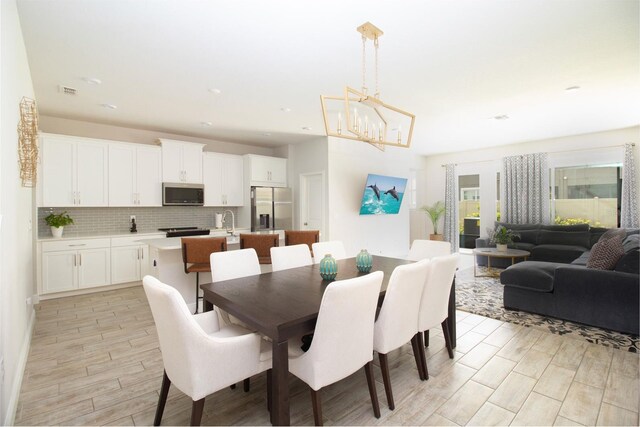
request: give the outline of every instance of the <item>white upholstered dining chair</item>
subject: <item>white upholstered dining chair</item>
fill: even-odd
[[[326,254],[331,254],[331,256],[337,260],[346,258],[346,251],[344,245],[342,241],[335,240],[333,241],[318,242],[312,244],[312,249],[314,256],[314,261],[316,264],[319,263]]]
[[[164,374],[157,408],[153,425],[160,424],[170,385],[174,385],[181,391],[192,399],[191,425],[199,425],[202,417],[205,397],[221,389],[271,368],[271,347],[258,335],[236,325],[220,326],[217,314],[213,311],[191,315],[183,298],[177,290],[151,276],[144,276],[143,284],[156,326],[164,367]]]
[[[429,259],[441,256],[445,256],[451,254],[451,244],[445,241],[423,240],[416,239],[411,246],[407,259],[414,261],[418,261],[424,259]]]
[[[453,350],[451,344],[451,337],[447,321],[449,300],[452,284],[458,264],[459,256],[457,253],[441,257],[437,257],[432,259],[429,273],[426,279],[424,289],[422,295],[418,320],[418,331],[426,331],[441,324],[447,350],[450,358],[453,358]],[[423,380],[428,378],[428,373],[424,349],[424,345],[419,345],[419,352],[421,357]]]
[[[309,350],[305,353],[292,343],[289,348],[289,371],[310,386],[313,406],[315,425],[322,425],[322,416],[320,392],[323,387],[334,383],[350,375],[364,366],[375,417],[380,418],[380,412],[372,369],[373,347],[373,328],[378,299],[383,278],[383,273],[379,271],[351,279],[333,282],[326,286],[320,307],[313,339]]]
[[[395,407],[389,373],[387,354],[392,351],[411,341],[418,371],[422,370],[422,365],[418,350],[418,317],[421,299],[425,283],[431,264],[430,260],[423,260],[412,264],[402,265],[395,268],[389,279],[383,303],[374,326],[374,350],[378,353],[388,405],[392,411]]]
[[[297,245],[277,247],[272,247],[270,250],[272,265],[272,272],[293,268],[311,265],[312,263],[311,253],[307,244],[297,244]]]

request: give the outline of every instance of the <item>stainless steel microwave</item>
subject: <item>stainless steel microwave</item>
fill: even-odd
[[[163,206],[204,206],[204,184],[169,183],[163,183],[162,186]]]

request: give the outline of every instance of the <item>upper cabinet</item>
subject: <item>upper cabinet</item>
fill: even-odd
[[[162,181],[176,183],[203,183],[202,168],[202,164],[203,144],[160,139],[162,147]]]
[[[139,144],[111,143],[109,147],[109,206],[119,206],[123,207],[136,206],[162,206],[162,152],[160,147]]]
[[[244,206],[243,197],[243,160],[241,156],[209,152],[205,152],[203,156],[203,174],[205,193],[205,206]]]
[[[96,207],[101,206],[108,206],[108,144],[97,140],[60,135],[42,134],[41,143],[42,163],[40,206],[55,207],[88,206]]]
[[[245,167],[249,170],[250,186],[287,187],[287,159],[250,154],[245,156]]]

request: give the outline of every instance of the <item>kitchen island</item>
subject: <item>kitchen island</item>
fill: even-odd
[[[149,271],[159,280],[177,289],[185,300],[191,311],[195,311],[195,293],[196,275],[184,273],[184,264],[182,258],[181,237],[141,239],[139,243],[149,245],[150,251],[149,261],[151,265]],[[212,230],[210,235],[198,236],[188,236],[197,238],[218,237],[227,236],[227,250],[235,250],[240,249],[239,234],[280,234],[279,246],[284,246],[284,234],[283,230],[251,232],[249,230],[237,229],[234,234],[230,235],[224,231]],[[200,273],[200,284],[211,282],[211,273]],[[270,269],[271,265],[263,266]]]

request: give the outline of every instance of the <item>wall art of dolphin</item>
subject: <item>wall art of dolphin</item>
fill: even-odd
[[[372,185],[367,186],[372,189],[374,192],[378,200],[380,200],[380,191],[376,184]],[[397,200],[397,196],[396,194],[396,198]]]
[[[387,195],[385,194],[391,194],[391,196],[397,200],[399,200],[398,194],[395,186],[391,189],[390,189],[383,194]]]

